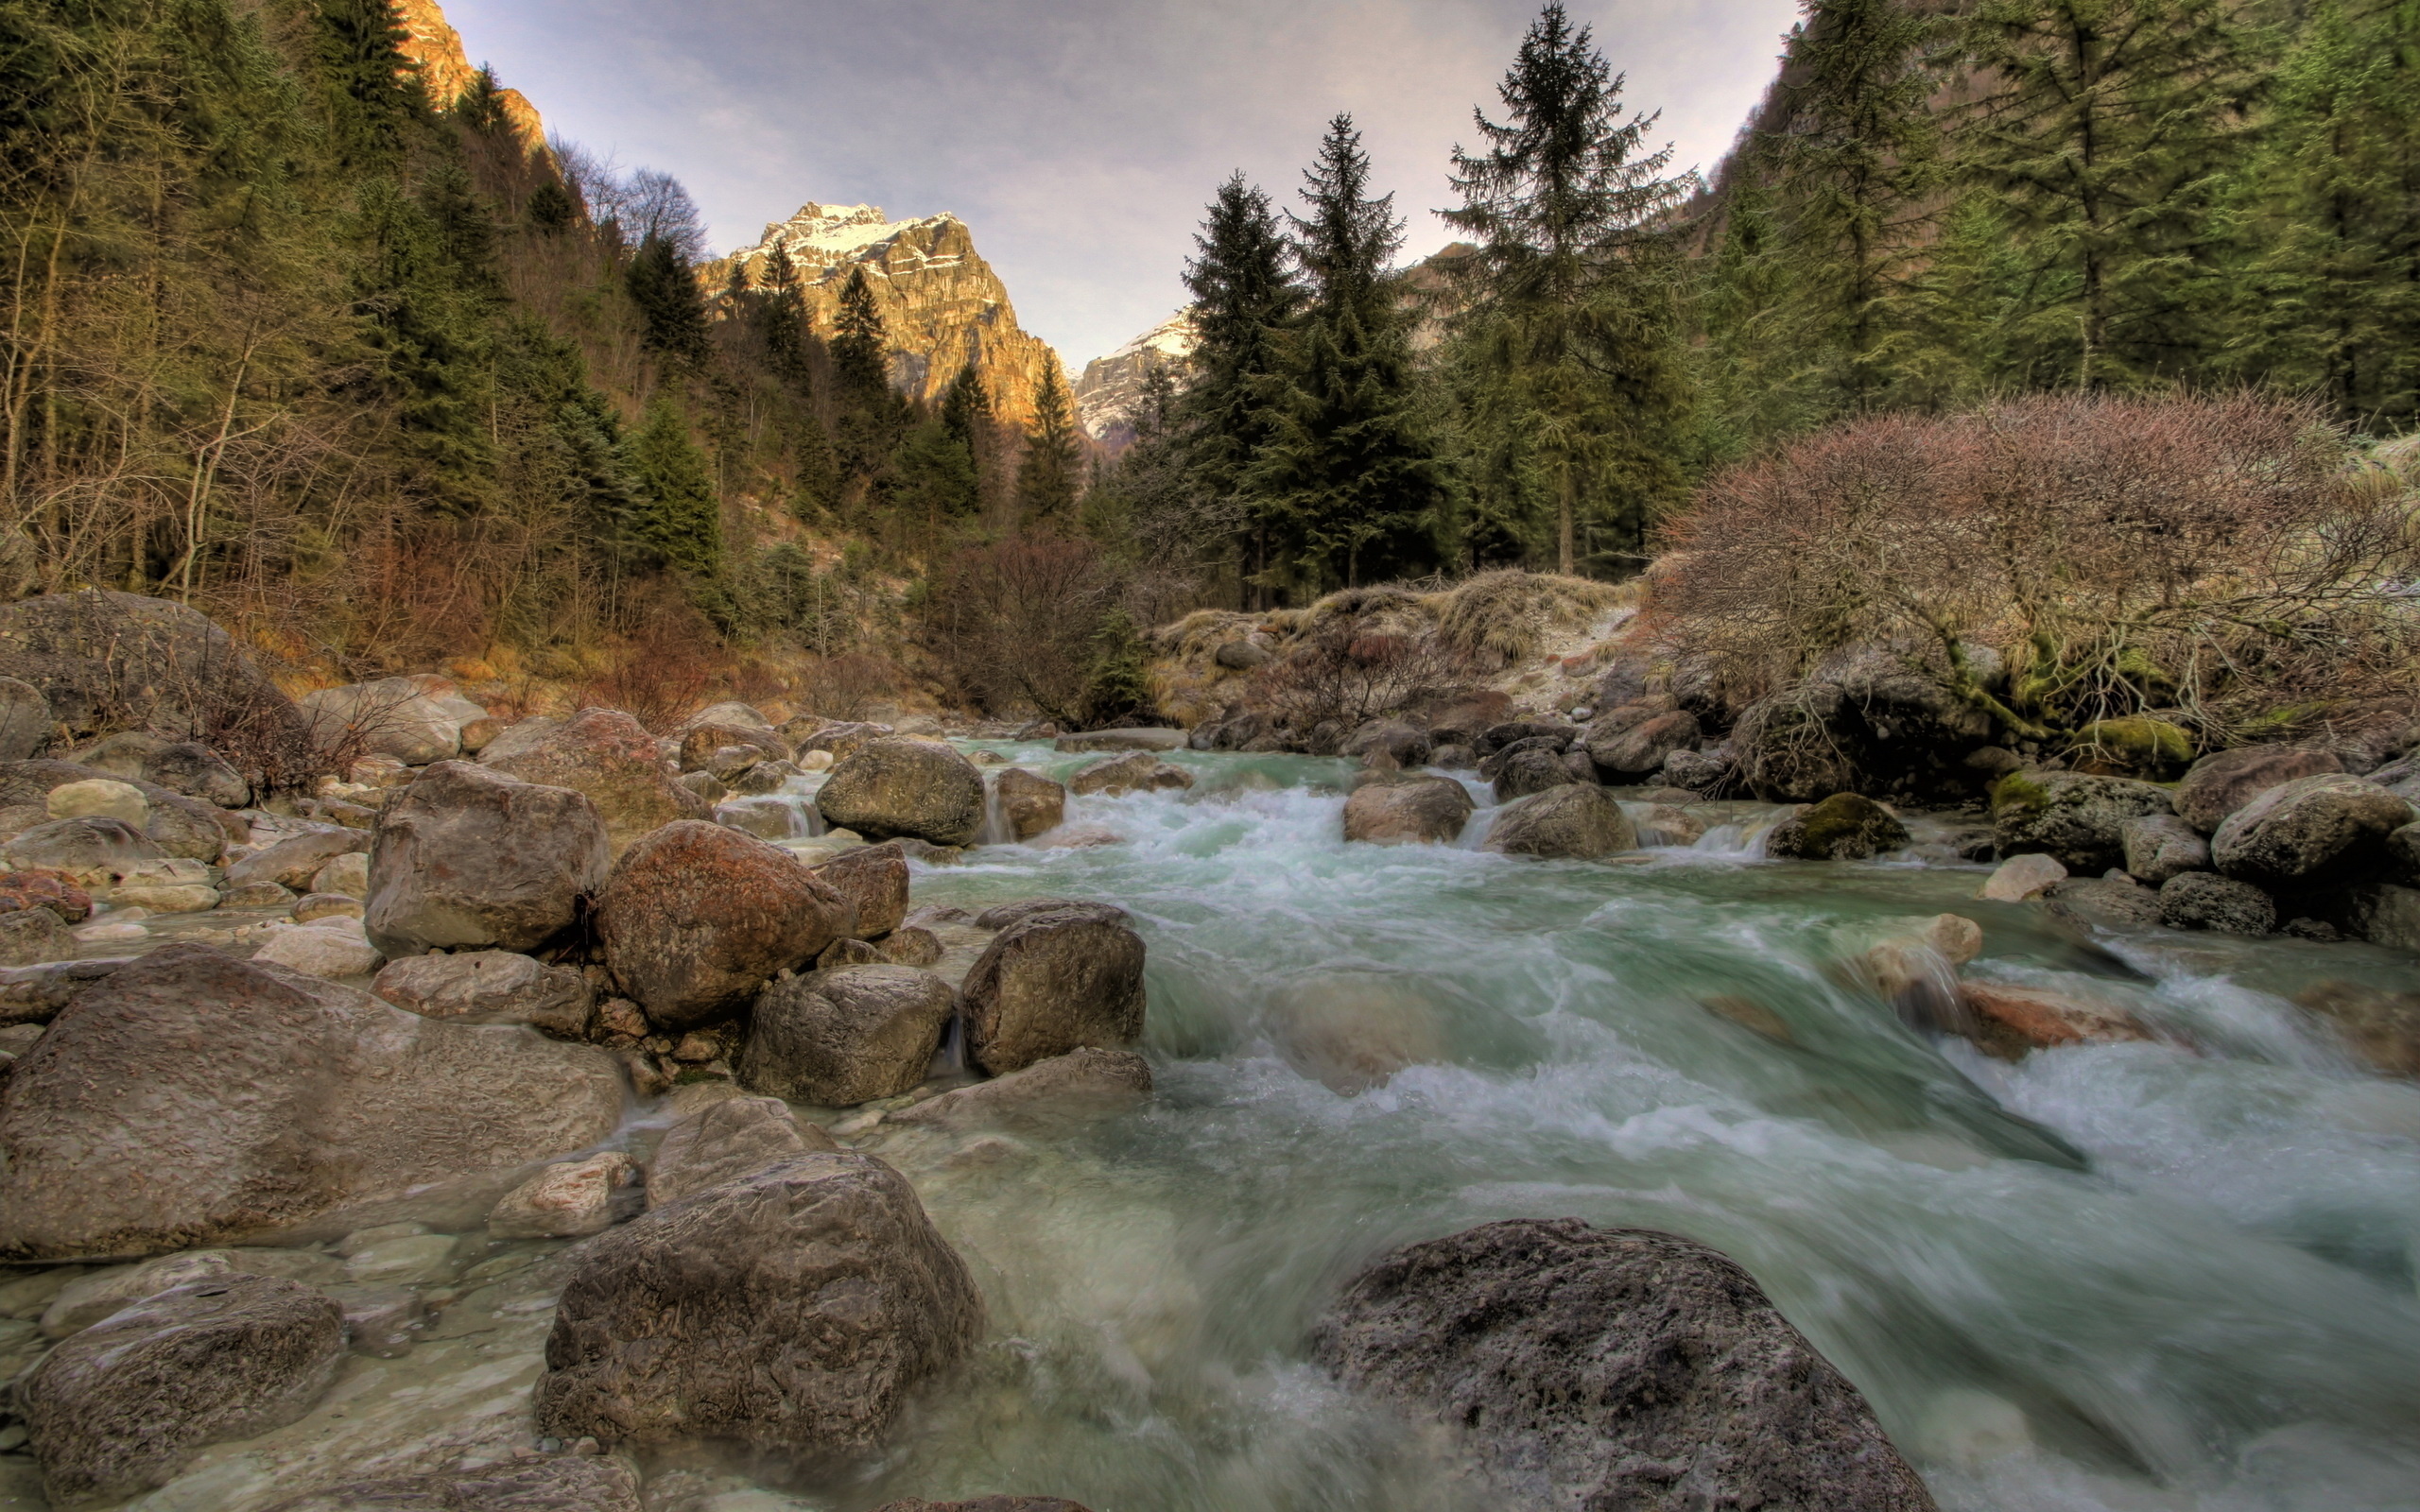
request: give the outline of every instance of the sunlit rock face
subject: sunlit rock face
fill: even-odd
[[[938,404],[960,369],[972,362],[984,373],[996,418],[1019,425],[1030,423],[1051,352],[1047,344],[1019,328],[1007,289],[977,250],[969,227],[949,213],[893,222],[879,206],[806,203],[787,221],[768,225],[759,243],[732,255],[747,266],[752,283],[763,287],[772,249],[785,247],[800,276],[812,326],[827,335],[834,330],[851,269],[863,266],[883,315],[894,384],[911,397]],[[709,286],[719,286],[723,273],[716,268],[706,274]]]
[[[1191,309],[1185,309],[1110,354],[1089,362],[1073,388],[1078,417],[1088,435],[1114,453],[1132,442],[1148,376],[1156,369],[1167,369],[1180,390],[1191,380],[1190,356],[1199,335]]]
[[[395,13],[406,33],[402,53],[419,72],[433,103],[448,108],[471,85],[476,71],[468,59],[460,37],[434,0],[394,0]],[[517,90],[506,88],[499,94],[506,120],[524,146],[533,151],[544,151],[544,126],[535,107]]]

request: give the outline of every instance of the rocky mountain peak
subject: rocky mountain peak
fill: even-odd
[[[1170,369],[1180,388],[1190,379],[1190,355],[1197,341],[1197,328],[1191,309],[1179,310],[1167,319],[1111,353],[1089,363],[1072,389],[1079,419],[1088,435],[1115,453],[1133,438],[1133,421],[1149,374],[1159,368]]]
[[[477,71],[468,59],[459,32],[451,26],[437,0],[393,0],[394,13],[406,33],[402,51],[423,78],[431,100],[441,106],[450,105],[470,86]],[[534,106],[517,90],[506,88],[498,94],[506,118],[526,148],[537,153],[544,150],[544,125]]]

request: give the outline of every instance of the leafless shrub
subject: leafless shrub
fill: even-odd
[[[889,659],[870,653],[857,652],[812,661],[799,677],[798,689],[805,708],[826,718],[856,722],[866,717],[875,704],[896,697],[907,680],[900,668]]]
[[[2220,743],[2348,719],[2409,697],[2420,633],[2411,584],[2420,555],[2411,491],[2358,482],[2343,439],[2312,405],[2239,396],[2221,399],[2032,398],[1954,417],[1884,416],[1847,423],[1719,476],[1666,535],[1670,555],[1655,576],[1651,607],[1680,647],[1710,656],[1724,686],[1738,702],[1791,686],[1829,651],[1855,643],[1902,644],[1910,665],[2026,738],[2070,733],[2100,720],[2156,711]]]
[[[1370,719],[1414,712],[1468,685],[1475,675],[1471,660],[1430,635],[1408,635],[1368,631],[1340,617],[1311,630],[1284,656],[1253,672],[1246,701],[1301,737],[1330,722],[1344,731]]]
[[[1013,539],[959,551],[949,562],[926,617],[928,636],[973,702],[995,715],[1026,708],[1063,726],[1081,726],[1099,649],[1098,631],[1112,610],[1120,607],[1120,577],[1114,565],[1089,541],[1063,537]]]

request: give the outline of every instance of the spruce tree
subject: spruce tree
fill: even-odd
[[[1195,380],[1180,406],[1186,463],[1203,495],[1241,505],[1245,540],[1240,543],[1250,601],[1258,608],[1269,602],[1263,581],[1270,567],[1272,512],[1246,488],[1247,470],[1273,433],[1270,390],[1283,364],[1283,339],[1302,303],[1302,291],[1291,276],[1286,241],[1268,196],[1236,173],[1221,184],[1210,205],[1184,276],[1192,299],[1197,339],[1192,353]]]
[[[707,351],[707,323],[702,294],[693,269],[673,238],[656,234],[644,241],[627,269],[625,286],[644,323],[643,342],[649,350],[677,365],[701,361]]]
[[[1509,114],[1501,125],[1474,111],[1484,154],[1455,149],[1453,184],[1464,202],[1444,215],[1479,244],[1461,276],[1472,303],[1461,326],[1490,378],[1474,393],[1481,422],[1526,433],[1554,501],[1557,570],[1576,571],[1578,526],[1589,517],[1618,526],[1631,544],[1643,546],[1646,520],[1682,483],[1676,441],[1691,395],[1677,327],[1678,252],[1667,221],[1692,180],[1668,175],[1671,149],[1646,150],[1655,114],[1620,120],[1622,77],[1612,75],[1586,27],[1573,27],[1561,4],[1549,4],[1532,24],[1498,93]]]
[[[1046,356],[1042,384],[1036,392],[1036,421],[1028,434],[1016,478],[1015,502],[1022,522],[1058,530],[1071,522],[1081,483],[1081,444],[1070,400],[1055,356]]]
[[[338,160],[345,168],[393,169],[399,163],[415,122],[428,107],[416,71],[409,67],[402,49],[408,37],[390,0],[316,0],[311,13],[313,56],[321,106],[331,125]]]
[[[853,268],[843,287],[834,337],[830,343],[835,407],[838,419],[836,441],[844,473],[862,482],[872,480],[884,469],[904,430],[908,416],[903,398],[891,387],[885,322],[865,270],[861,266]]]
[[[651,559],[697,576],[712,576],[720,565],[722,545],[720,514],[708,460],[691,438],[680,412],[667,398],[659,396],[648,407],[644,424],[623,442],[622,464],[631,480],[635,502],[627,523],[628,545]]]
[[[805,357],[805,307],[802,281],[785,245],[777,241],[765,259],[762,297],[752,308],[760,338],[774,374],[796,392],[804,395],[808,383]]]

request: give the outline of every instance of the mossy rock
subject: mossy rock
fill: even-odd
[[[2135,715],[2095,722],[2076,731],[2069,749],[2095,764],[2083,769],[2104,775],[2137,775],[2162,777],[2180,772],[2196,759],[2196,747],[2191,733],[2175,723],[2147,715]]]
[[[1859,860],[1905,847],[1910,838],[1903,824],[1880,804],[1860,795],[1841,792],[1799,812],[1769,833],[1766,854],[1779,858],[1817,860]]]

